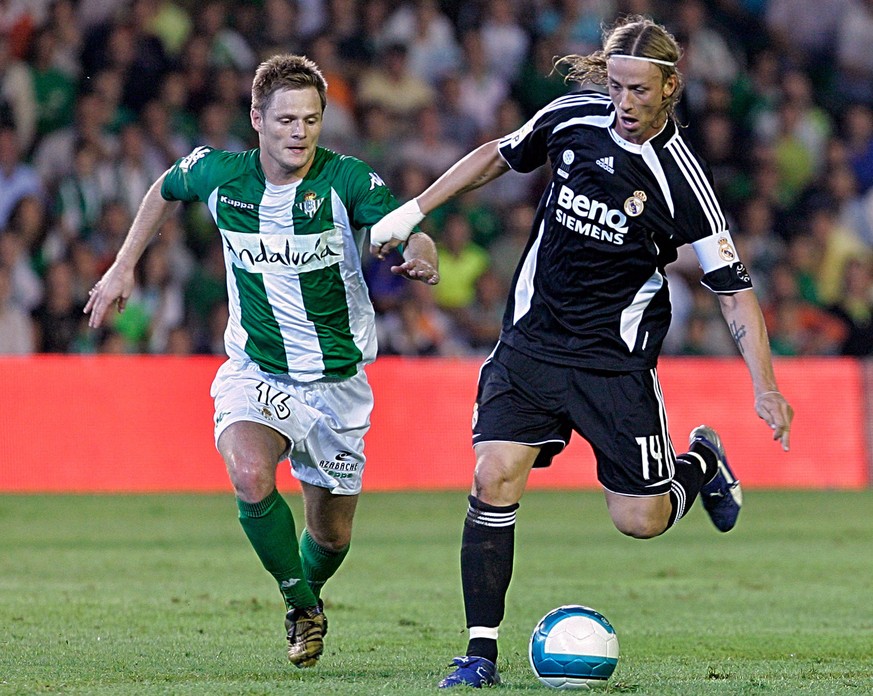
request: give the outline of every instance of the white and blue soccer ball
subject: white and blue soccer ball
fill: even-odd
[[[541,619],[533,631],[529,645],[530,664],[539,681],[550,687],[558,689],[587,689],[605,684],[616,668],[619,656],[619,642],[614,628],[602,614],[591,608],[579,605],[565,605],[552,610]]]

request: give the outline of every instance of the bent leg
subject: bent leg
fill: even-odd
[[[669,494],[665,494],[649,497],[638,497],[620,494],[605,490],[605,496],[608,509],[614,524],[619,531],[629,536],[642,539],[655,537],[663,533],[669,526],[671,512],[673,508]]]
[[[476,445],[477,463],[462,537],[461,556],[461,571],[466,621],[470,634],[466,655],[482,657],[494,663],[497,657],[497,633],[505,612],[505,599],[511,578],[514,558],[514,532],[517,507],[539,448],[510,443],[487,442]]]
[[[663,533],[684,516],[691,507],[705,482],[712,477],[717,465],[714,455],[707,447],[694,442],[689,452],[675,457],[674,472],[669,492],[658,496],[644,497],[624,495],[605,490],[606,501],[610,514],[617,529],[626,535],[638,538],[651,538]]]
[[[276,489],[276,467],[287,445],[283,436],[266,426],[256,423],[241,421],[232,424],[220,435],[218,449],[224,459],[237,499],[240,523],[246,535],[266,570],[276,579],[287,608],[315,606],[316,599],[306,582],[301,582],[304,576],[300,557],[294,520],[289,506]]]
[[[301,535],[300,546],[305,577],[315,597],[319,598],[323,586],[328,579],[334,575],[347,555],[350,545],[353,521],[359,495],[334,495],[330,490],[302,482],[305,511],[306,527]]]

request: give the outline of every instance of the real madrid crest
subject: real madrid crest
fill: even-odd
[[[628,216],[635,217],[640,215],[643,211],[647,196],[644,191],[638,190],[633,193],[633,195],[625,200],[623,208],[625,212]]]
[[[718,248],[718,254],[724,261],[731,262],[736,261],[736,253],[733,247],[727,237],[721,237],[717,240]]]

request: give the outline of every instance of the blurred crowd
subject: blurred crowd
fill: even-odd
[[[320,65],[330,86],[321,145],[362,158],[376,169],[401,201],[408,200],[476,145],[513,131],[550,100],[576,88],[551,71],[554,57],[598,50],[602,25],[621,13],[645,13],[669,28],[686,50],[680,66],[688,85],[677,116],[699,153],[709,162],[742,259],[750,267],[776,355],[871,355],[873,342],[873,0],[406,0],[0,0],[0,352],[221,354],[227,311],[221,241],[203,204],[191,204],[166,223],[139,265],[138,283],[125,311],[101,331],[88,330],[82,311],[89,289],[110,264],[148,187],[169,165],[199,144],[238,152],[258,145],[248,119],[253,70],[262,59],[277,52],[305,53]],[[497,338],[508,287],[548,175],[543,170],[525,176],[513,172],[433,213],[423,224],[439,245],[442,283],[433,287],[396,278],[385,263],[365,262],[377,316],[381,354],[458,356],[488,353]],[[687,247],[668,271],[675,317],[664,353],[684,355],[730,355],[736,352],[712,294],[700,286],[696,259]]]

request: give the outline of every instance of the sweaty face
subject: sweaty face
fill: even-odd
[[[323,121],[321,102],[317,91],[313,86],[302,89],[281,89],[273,94],[263,114],[252,108],[251,119],[253,128],[258,132],[261,151],[260,160],[268,181],[279,184],[289,183],[306,175],[313,160]]]
[[[615,131],[627,141],[637,144],[642,144],[659,132],[666,122],[665,101],[676,89],[676,79],[673,75],[662,85],[662,74],[657,65],[648,61],[612,56],[607,60],[608,92],[616,108]]]

